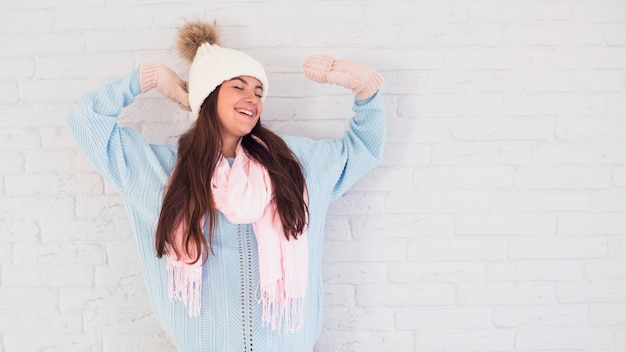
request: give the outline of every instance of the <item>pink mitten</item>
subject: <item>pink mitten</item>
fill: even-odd
[[[383,82],[383,78],[379,75],[377,71],[367,65],[348,59],[338,59],[328,55],[315,55],[307,57],[304,61],[303,66],[305,76],[319,83],[332,83],[340,85],[353,91],[359,99],[365,99],[371,97],[379,89]]]
[[[187,86],[187,82],[183,81],[173,70],[166,66],[161,64],[148,63],[140,65],[140,80],[141,92],[144,93],[153,88],[156,88],[162,95],[178,104],[180,108],[185,110],[190,111],[188,90]]]

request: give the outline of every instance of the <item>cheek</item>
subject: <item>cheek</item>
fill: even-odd
[[[232,109],[232,108],[222,100],[223,101],[218,101],[217,105],[217,109],[218,119],[222,120],[221,119],[226,116],[224,115],[231,111]]]

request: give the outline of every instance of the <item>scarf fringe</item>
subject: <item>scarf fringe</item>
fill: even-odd
[[[257,287],[257,301],[262,304],[262,323],[264,327],[269,325],[273,331],[278,330],[290,333],[303,329],[304,323],[308,270],[308,243],[305,231],[296,239],[288,240],[283,234],[280,218],[276,216],[276,206],[272,198],[273,192],[271,181],[267,170],[260,163],[248,157],[240,143],[237,147],[235,160],[231,166],[225,158],[221,159],[213,173],[211,185],[216,207],[233,224],[252,224],[258,245],[259,267],[259,283]],[[196,257],[183,251],[179,259],[174,250],[168,250],[167,255],[168,295],[169,299],[183,302],[187,308],[191,317],[199,316],[201,306],[202,264],[200,260],[191,265],[187,264],[190,257]],[[185,224],[181,223],[175,231],[173,243],[181,250],[184,234]],[[308,197],[304,188],[304,195],[308,204]]]
[[[304,316],[306,304],[306,300],[304,296],[300,297],[288,298],[283,295],[279,297],[279,293],[285,291],[278,290],[279,286],[284,286],[279,283],[273,283],[261,288],[261,294],[257,301],[262,304],[262,326],[270,326],[272,331],[283,330],[288,333],[296,332],[303,329],[304,323]]]
[[[182,261],[167,260],[168,288],[168,298],[172,301],[182,301],[187,308],[189,316],[194,317],[199,316],[201,306],[202,266],[196,267],[191,266]]]

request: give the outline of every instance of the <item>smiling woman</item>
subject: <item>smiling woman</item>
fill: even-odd
[[[304,61],[304,75],[318,82],[339,84],[355,92],[353,109],[355,113],[343,138],[332,140],[315,140],[292,136],[279,136],[262,125],[263,104],[270,86],[262,65],[247,54],[220,46],[216,27],[195,20],[186,24],[179,30],[178,51],[190,64],[189,83],[183,81],[169,68],[160,64],[148,63],[84,96],[67,118],[67,126],[80,148],[98,171],[118,189],[128,211],[138,244],[148,295],[157,319],[181,351],[311,351],[320,334],[322,321],[321,253],[327,207],[381,159],[385,139],[385,110],[378,90],[383,80],[376,71],[358,62],[321,55],[311,56]],[[193,114],[194,124],[179,138],[177,147],[150,144],[135,130],[119,127],[116,121],[122,109],[132,103],[136,96],[153,88]]]
[[[220,126],[223,144],[223,153],[225,157],[235,157],[235,148],[240,138],[248,134],[256,124],[259,119],[263,109],[263,104],[261,100],[263,91],[262,84],[258,79],[248,76],[240,76],[223,83],[218,96],[217,114]]]

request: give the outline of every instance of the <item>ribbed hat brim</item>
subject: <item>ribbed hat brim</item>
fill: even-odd
[[[204,101],[209,94],[214,91],[216,87],[226,81],[239,76],[250,76],[259,80],[263,86],[262,101],[264,101],[268,93],[269,85],[265,71],[261,63],[243,52],[206,43],[198,48],[196,55],[191,65],[189,73],[189,100],[194,119],[198,117],[200,109]]]

